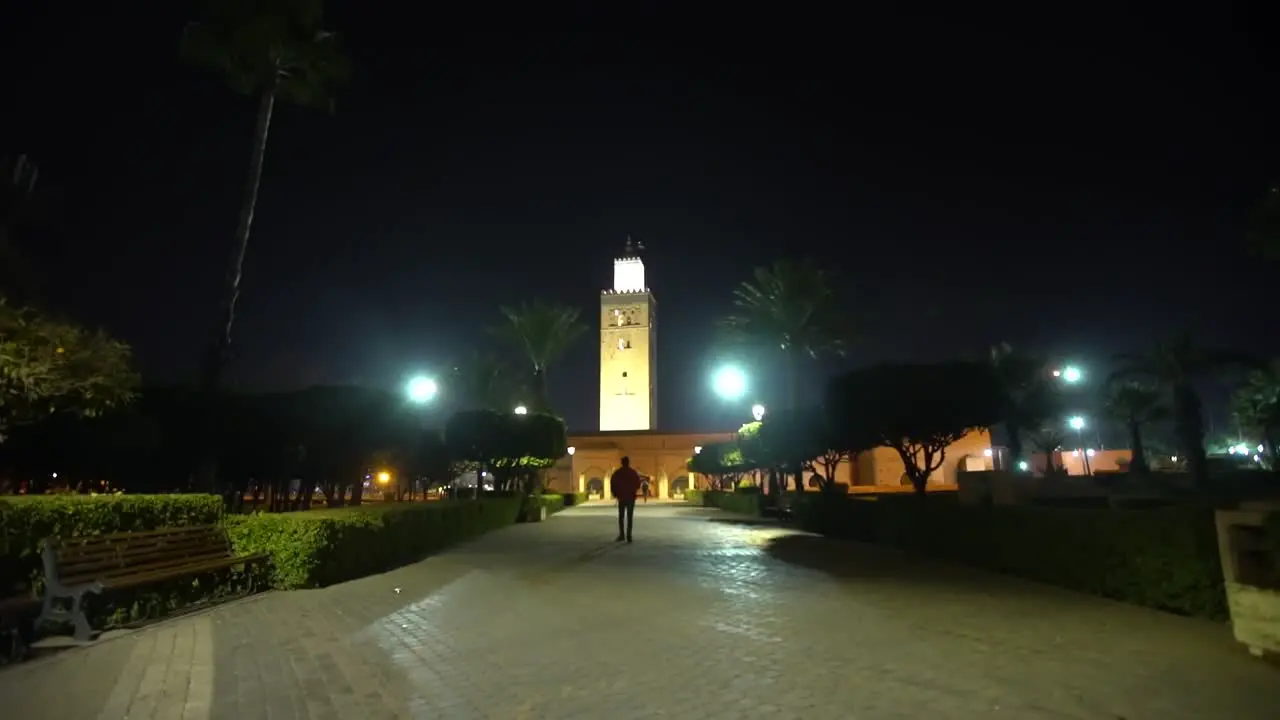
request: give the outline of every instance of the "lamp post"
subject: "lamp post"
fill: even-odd
[[[517,405],[513,410],[514,414],[519,415],[527,415],[528,411],[527,407],[523,405]]]
[[[754,420],[758,422],[762,420],[766,413],[766,408],[764,404],[757,403],[752,406],[751,410]]]
[[[1068,425],[1077,432],[1078,450],[1082,459],[1085,475],[1091,475],[1091,469],[1087,451],[1083,445],[1082,432],[1086,425],[1085,419],[1080,416],[1074,416],[1068,419]]]

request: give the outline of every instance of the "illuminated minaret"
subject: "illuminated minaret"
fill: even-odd
[[[645,283],[645,268],[640,256],[644,246],[628,237],[624,252],[614,263],[614,280],[612,289],[602,291],[600,322],[600,431],[649,430],[654,428],[656,417],[656,301]]]

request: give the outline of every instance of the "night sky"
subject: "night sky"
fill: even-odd
[[[1230,2],[1198,6],[1193,14],[1019,15],[919,6],[920,15],[794,15],[742,15],[741,4],[698,18],[683,4],[629,3],[626,14],[550,12],[516,17],[493,5],[472,12],[350,1],[330,3],[328,26],[342,34],[354,69],[333,114],[285,107],[276,114],[246,273],[234,384],[249,391],[352,382],[392,387],[411,371],[437,373],[488,339],[499,305],[537,296],[581,306],[588,323],[628,233],[642,240],[660,314],[660,426],[673,429],[719,428],[746,411],[720,407],[706,391],[706,376],[718,359],[711,327],[752,267],[786,256],[811,256],[838,272],[855,333],[851,356],[827,369],[889,359],[929,360],[974,352],[1002,339],[1097,366],[1117,351],[1148,345],[1189,324],[1208,342],[1274,353],[1272,268],[1243,252],[1244,218],[1279,171],[1276,47],[1265,51],[1264,21]],[[38,160],[51,218],[27,253],[41,272],[45,304],[131,341],[148,381],[189,381],[213,321],[249,151],[254,104],[177,57],[182,25],[195,14],[180,3],[108,3],[11,3],[0,26],[6,88],[0,95],[0,156],[24,151]],[[575,429],[596,427],[597,360],[591,335],[551,371],[553,396]],[[769,400],[768,366],[761,366],[757,396]]]

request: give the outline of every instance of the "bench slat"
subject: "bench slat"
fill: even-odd
[[[209,561],[225,559],[230,556],[221,548],[200,554],[185,554],[178,556],[157,558],[145,563],[120,563],[82,571],[77,574],[63,576],[62,581],[68,585],[77,585],[97,581],[106,581],[119,576],[137,573],[144,573],[192,565],[202,564]]]
[[[133,531],[83,536],[50,538],[51,542],[55,543],[55,547],[65,547],[70,548],[121,541],[138,540],[160,536],[177,536],[188,534],[206,532],[219,529],[217,525],[202,525],[173,528],[163,528],[145,531]]]
[[[158,548],[171,548],[207,545],[217,545],[226,546],[228,542],[226,535],[209,533],[205,535],[190,535],[182,538],[162,540],[150,539],[144,542],[128,544],[120,543],[95,548],[92,552],[69,553],[65,552],[57,553],[56,556],[61,564],[74,564],[84,562],[92,562],[103,557],[124,556],[149,552]]]
[[[98,542],[72,546],[63,546],[56,549],[55,554],[61,562],[72,562],[82,558],[91,558],[116,553],[123,549],[170,544],[179,544],[206,541],[212,537],[224,542],[226,536],[219,528],[202,528],[197,532],[184,533],[180,535],[150,535],[146,537],[130,539],[114,537],[111,542]]]
[[[268,557],[264,555],[253,555],[241,557],[226,557],[209,560],[197,565],[186,565],[154,570],[146,573],[142,573],[104,580],[104,586],[108,589],[121,589],[146,584],[163,580],[176,578],[243,564],[250,565],[263,561]]]

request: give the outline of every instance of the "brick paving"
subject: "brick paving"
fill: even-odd
[[[844,546],[708,510],[652,503],[637,510],[635,545],[615,545],[612,507],[589,506],[567,510],[544,523],[511,528],[394,572],[321,590],[266,594],[0,671],[0,717],[78,719],[449,718],[626,720],[643,718],[811,720],[869,718],[1273,719],[1280,716],[1280,670],[1248,657],[1223,626],[1168,615],[859,546]]]

